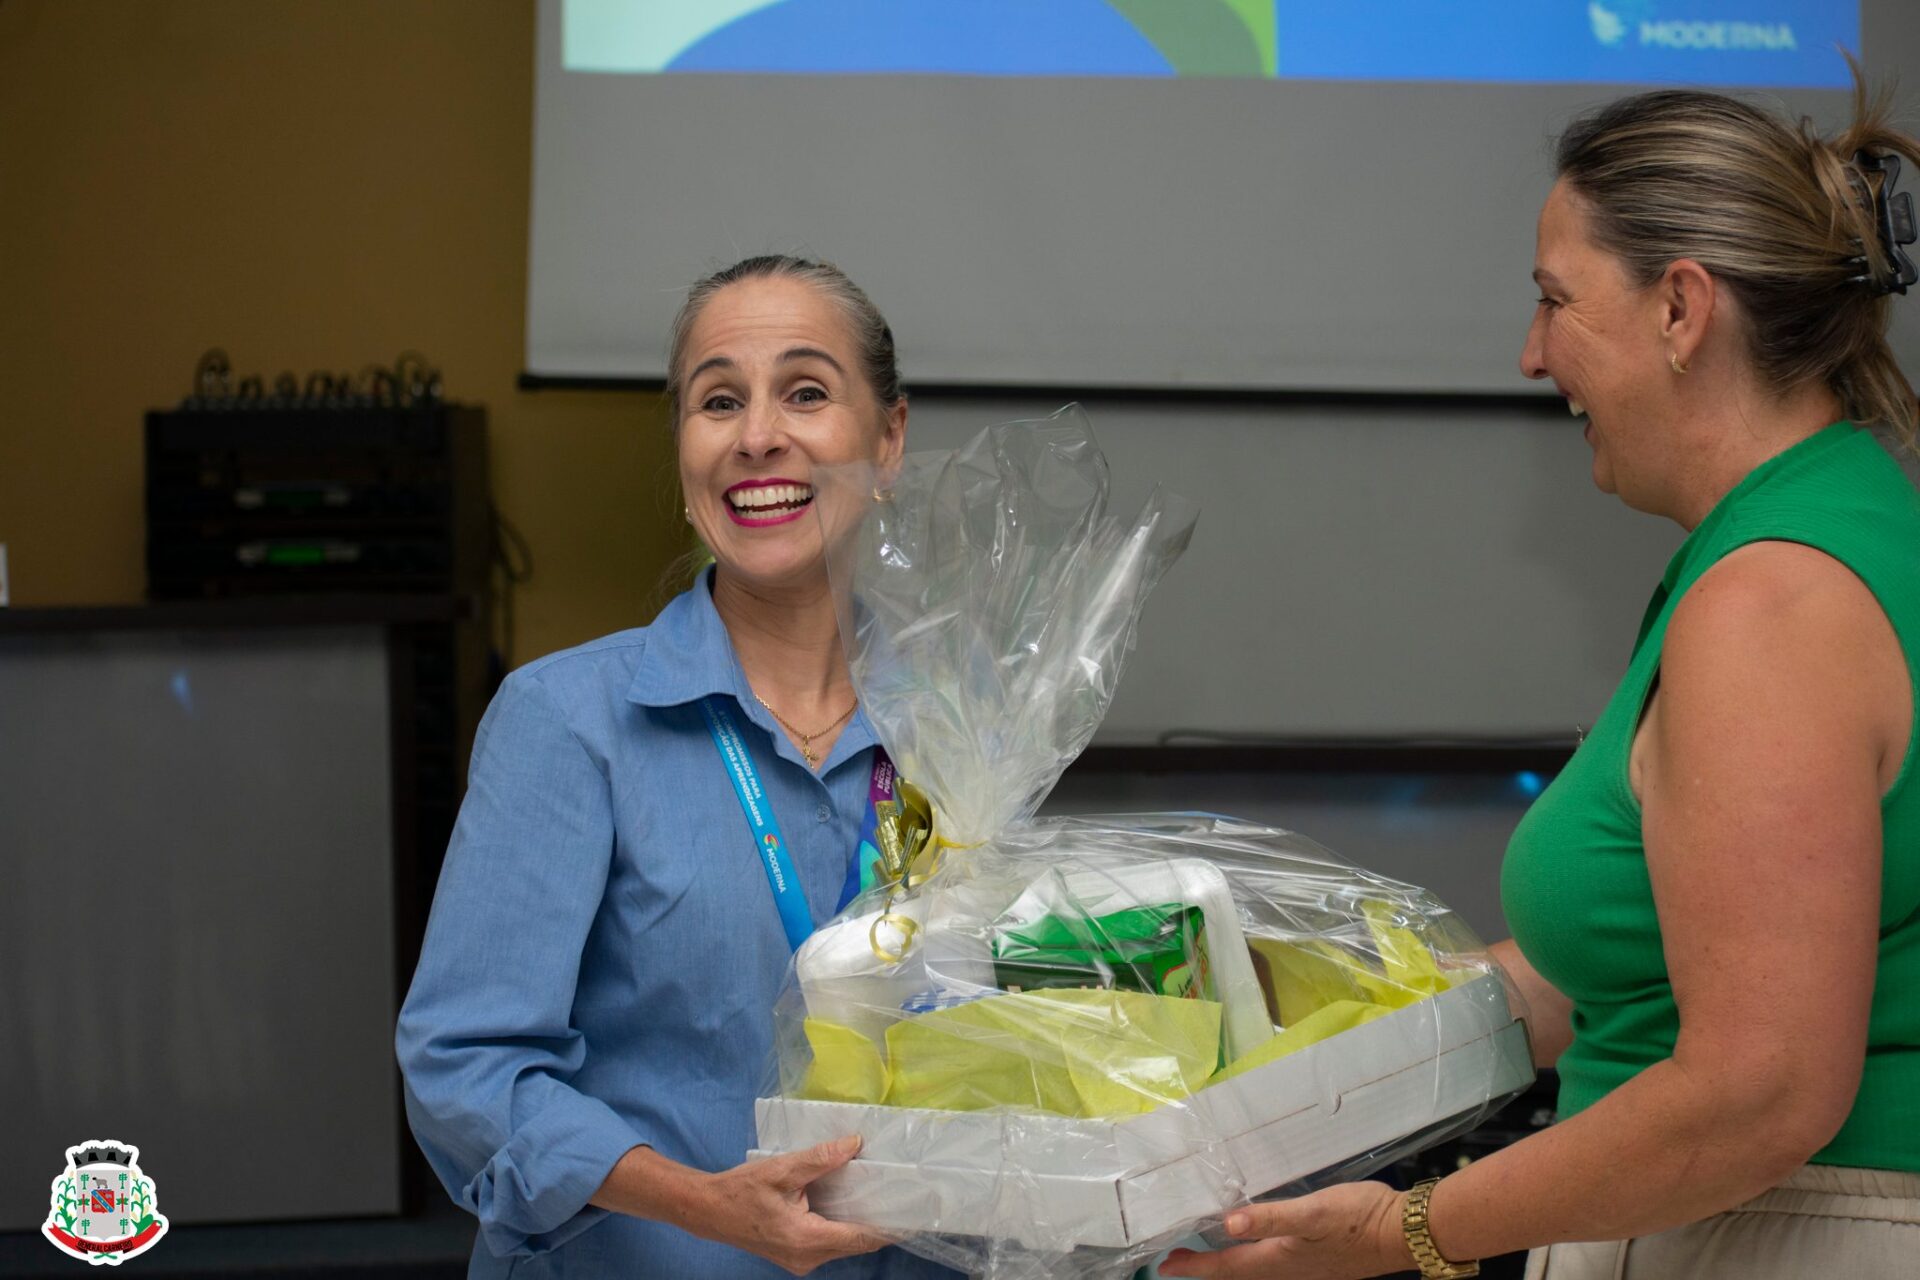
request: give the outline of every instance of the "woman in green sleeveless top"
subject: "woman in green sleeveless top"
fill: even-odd
[[[1717,94],[1665,91],[1620,101],[1575,125],[1560,143],[1557,179],[1540,218],[1535,277],[1542,293],[1521,359],[1527,377],[1553,380],[1584,427],[1598,487],[1689,530],[1648,607],[1625,679],[1573,759],[1516,830],[1502,877],[1513,941],[1495,948],[1529,1001],[1536,1058],[1562,1075],[1560,1123],[1429,1187],[1424,1219],[1382,1183],[1354,1184],[1233,1214],[1228,1229],[1255,1242],[1217,1255],[1175,1257],[1170,1275],[1368,1276],[1418,1266],[1425,1276],[1472,1275],[1470,1259],[1530,1247],[1530,1275],[1552,1279],[1920,1276],[1920,788],[1915,710],[1920,661],[1920,498],[1889,451],[1915,447],[1916,400],[1886,345],[1889,297],[1916,277],[1901,251],[1912,209],[1892,190],[1900,155],[1920,163],[1920,147],[1857,94],[1854,123],[1834,141]]]

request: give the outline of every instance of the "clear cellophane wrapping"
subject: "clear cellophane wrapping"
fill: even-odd
[[[890,474],[863,467],[825,469],[816,477],[843,637],[864,711],[903,777],[922,792],[931,828],[908,813],[893,826],[879,882],[801,946],[776,1013],[777,1077],[757,1113],[762,1152],[788,1151],[857,1131],[863,1155],[811,1193],[819,1212],[876,1224],[918,1254],[985,1276],[1126,1276],[1195,1233],[1215,1240],[1225,1212],[1252,1199],[1360,1176],[1477,1123],[1533,1076],[1513,994],[1471,930],[1426,891],[1361,871],[1303,835],[1198,813],[1037,819],[1039,804],[1091,738],[1111,701],[1147,592],[1185,548],[1196,518],[1188,504],[1156,490],[1131,520],[1107,514],[1107,467],[1078,408],[1044,421],[994,426],[955,454],[910,455]]]

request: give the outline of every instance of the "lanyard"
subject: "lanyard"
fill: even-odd
[[[877,828],[882,807],[895,800],[895,769],[884,748],[876,746],[868,800],[854,857],[849,867],[847,880],[842,891],[839,907],[843,909],[859,894],[872,888],[879,877],[883,863],[877,844]]]
[[[797,951],[814,930],[813,918],[768,797],[730,709],[717,694],[701,703],[715,745],[727,770],[752,836],[756,854],[763,865],[790,947]],[[876,747],[869,799],[860,839],[838,906],[843,907],[875,876],[880,856],[874,846],[877,817],[875,804],[893,799],[894,769],[884,750]]]

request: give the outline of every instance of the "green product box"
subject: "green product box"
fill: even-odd
[[[994,941],[996,985],[1009,992],[1048,989],[1119,989],[1154,995],[1215,1000],[1206,943],[1204,911],[1182,903],[1139,907],[1100,916],[1065,918],[1051,914],[1025,926],[1003,932]]]

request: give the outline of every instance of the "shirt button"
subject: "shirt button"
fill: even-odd
[[[829,822],[832,816],[832,811],[829,805],[823,803],[818,806],[816,813],[817,820],[822,823]]]

